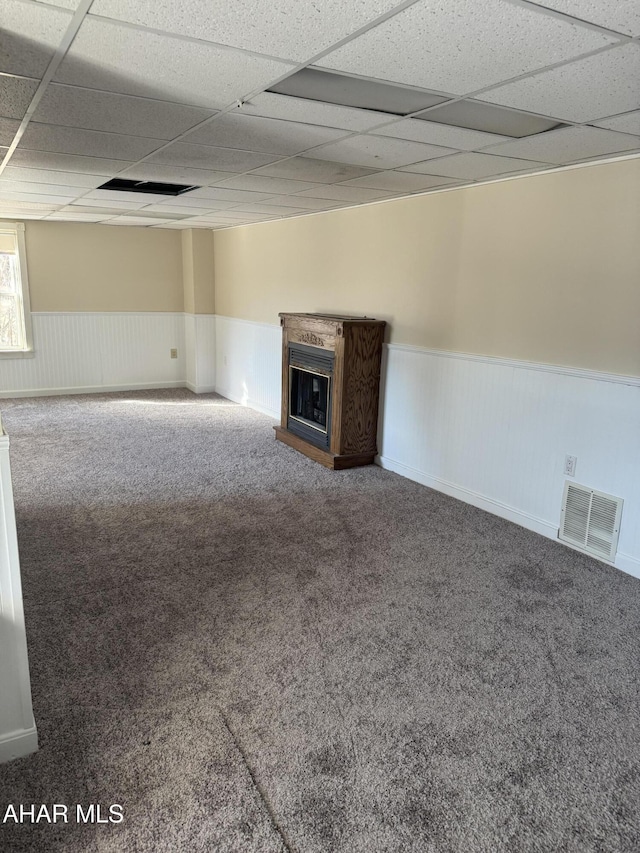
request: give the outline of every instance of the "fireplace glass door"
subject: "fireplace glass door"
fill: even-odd
[[[330,383],[330,376],[290,365],[290,417],[294,420],[320,432],[327,434],[328,430]]]

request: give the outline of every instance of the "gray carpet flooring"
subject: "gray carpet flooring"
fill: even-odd
[[[274,440],[270,419],[217,397],[180,390],[2,401],[3,416],[10,435],[34,705],[41,745],[39,753],[0,767],[0,811],[9,803],[122,804],[125,817],[121,824],[0,825],[1,851],[220,851],[224,853],[322,853],[567,851],[609,853],[640,850],[640,581],[544,538],[376,467],[332,473]]]

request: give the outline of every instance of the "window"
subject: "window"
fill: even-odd
[[[31,354],[33,349],[24,237],[24,225],[20,223],[0,223],[0,357],[18,357]]]

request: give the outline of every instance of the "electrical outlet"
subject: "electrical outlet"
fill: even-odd
[[[177,348],[171,348],[170,353],[170,357],[173,359],[177,359],[178,355],[178,353]]]
[[[565,475],[573,477],[576,473],[577,457],[569,455],[565,455],[565,464],[564,471]]]

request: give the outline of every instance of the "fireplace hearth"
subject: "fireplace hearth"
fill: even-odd
[[[332,315],[281,313],[280,317],[283,331],[282,394],[281,426],[275,428],[277,438],[329,468],[338,469],[370,464],[377,453],[376,441],[381,353],[385,322],[370,319]]]

